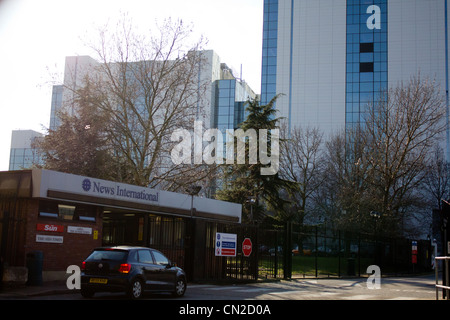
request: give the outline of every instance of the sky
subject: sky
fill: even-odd
[[[263,16],[263,0],[89,0],[0,0],[0,171],[8,170],[12,130],[33,130],[44,133],[49,124],[52,85],[61,83],[64,70],[65,56],[84,55],[95,56],[85,44],[97,36],[96,29],[107,22],[116,21],[125,13],[140,30],[149,30],[156,20],[161,21],[166,18],[180,19],[193,25],[195,34],[202,35],[208,40],[205,49],[213,49],[223,62],[239,73],[242,65],[242,77],[256,93],[260,93]]]

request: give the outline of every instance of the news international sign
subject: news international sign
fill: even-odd
[[[92,178],[85,178],[82,182],[81,187],[85,193],[89,193],[93,195],[101,195],[107,197],[124,198],[124,200],[133,201],[139,200],[154,203],[159,203],[159,193],[151,189],[147,188],[142,188],[135,186],[128,185],[112,182],[100,180],[90,179]]]
[[[48,192],[54,191],[62,193],[83,195],[87,196],[145,204],[160,205],[161,199],[160,191],[145,187],[105,180],[70,174],[47,170],[33,170],[33,181],[38,186],[33,188],[33,197],[37,197],[44,198],[48,197]]]
[[[96,203],[96,198],[123,201],[123,205],[127,207],[126,203],[135,203],[162,207],[170,209],[183,210],[191,212],[191,203],[198,212],[206,212],[221,216],[238,218],[240,222],[242,209],[242,205],[228,202],[211,199],[195,197],[192,199],[189,195],[161,190],[156,190],[151,188],[88,177],[64,173],[42,169],[32,169],[32,184],[33,182],[32,195],[33,198],[67,199],[67,201],[86,201],[92,203]]]

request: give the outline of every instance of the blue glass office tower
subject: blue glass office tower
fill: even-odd
[[[286,118],[288,128],[309,126],[319,128],[326,138],[338,131],[357,126],[364,122],[366,105],[378,100],[381,90],[397,86],[402,82],[406,83],[420,72],[420,77],[434,79],[448,100],[449,82],[448,62],[449,8],[447,0],[264,0],[261,103],[266,103],[277,94],[282,94],[277,101],[278,116]],[[447,134],[447,153],[450,160],[450,130]]]

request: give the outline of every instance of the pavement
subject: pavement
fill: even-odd
[[[65,281],[48,281],[50,282],[45,282],[40,286],[36,286],[20,285],[10,286],[4,285],[0,290],[0,300],[5,299],[25,299],[28,297],[34,297],[52,295],[65,294],[70,293],[74,293],[74,290],[70,290],[68,289]]]
[[[307,298],[326,299],[325,294],[331,295],[332,293],[337,295],[332,297],[338,298],[343,294],[361,294],[361,290],[366,289],[364,285],[366,281],[364,278],[346,279],[321,279],[307,281],[303,280],[283,281],[267,282],[250,284],[241,288],[234,285],[229,287],[229,289],[242,289],[241,292],[254,292],[263,290],[266,295],[252,297],[258,299],[274,298],[267,293],[274,295],[278,298],[289,298],[286,294],[291,294],[293,299],[302,299]],[[17,300],[48,296],[57,296],[67,294],[75,294],[79,290],[71,290],[67,288],[65,281],[54,281],[50,282],[45,282],[40,286],[28,286],[24,285],[11,287],[5,286],[0,289],[0,300]],[[398,295],[405,294],[414,298],[415,292],[422,292],[426,291],[425,299],[434,299],[434,275],[430,275],[414,277],[402,277],[386,278],[382,283],[384,290],[390,294]],[[227,288],[211,284],[205,285],[192,284],[191,288],[201,289],[206,292],[200,292],[199,298],[211,297],[211,289],[215,292],[225,292]],[[357,300],[359,296],[348,296]],[[374,299],[380,297],[374,295]],[[366,290],[362,293],[367,294]],[[203,294],[208,293],[207,297]],[[360,281],[363,285],[359,285]]]

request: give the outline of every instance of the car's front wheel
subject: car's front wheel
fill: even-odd
[[[132,282],[128,292],[129,296],[133,299],[139,299],[142,297],[143,293],[143,287],[142,282],[141,280],[136,278]]]
[[[186,288],[186,281],[182,278],[178,278],[176,284],[174,294],[177,297],[181,297],[185,294]]]

